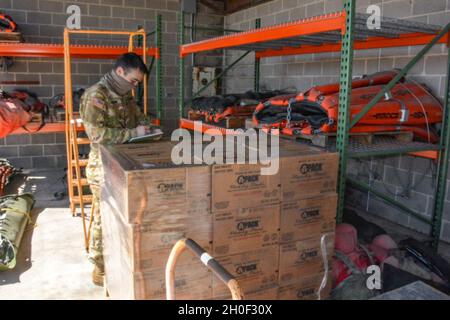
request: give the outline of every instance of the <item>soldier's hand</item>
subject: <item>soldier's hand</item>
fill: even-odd
[[[143,136],[147,134],[148,127],[147,126],[139,125],[141,126],[136,127],[137,136],[140,137],[138,136]]]

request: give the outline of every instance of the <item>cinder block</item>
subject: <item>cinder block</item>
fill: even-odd
[[[393,58],[382,58],[378,61],[380,61],[379,68],[379,70],[389,70],[393,68],[394,60]]]
[[[445,201],[444,207],[443,218],[445,220],[450,221],[450,201]],[[432,203],[433,205],[433,202],[429,202]]]
[[[32,157],[32,164],[33,168],[56,168],[56,157],[54,156],[41,156],[39,157]]]
[[[408,47],[395,47],[391,48],[381,48],[380,51],[380,56],[383,57],[403,56],[407,56],[409,55],[409,51]]]
[[[446,5],[446,1],[444,0],[425,0],[427,1],[419,0],[414,0],[413,5],[413,15],[417,15],[419,14],[437,12],[445,11]]]
[[[304,74],[307,75],[322,75],[322,62],[311,62],[309,63],[305,63],[304,70]]]
[[[63,26],[58,26],[44,25],[40,25],[39,28],[40,32],[40,36],[57,37],[62,37],[63,35],[63,30],[64,32]]]
[[[296,7],[297,7],[298,3],[298,1],[296,0],[283,0],[282,3],[282,8],[283,10],[292,9]]]
[[[365,210],[366,208],[367,201],[368,197],[367,192],[364,192],[358,189],[353,188],[349,186],[346,187],[345,199],[345,203],[352,206],[356,206],[360,208]]]
[[[429,235],[431,232],[431,226],[425,222],[422,221],[412,216],[410,217],[409,228],[411,229],[419,232],[423,234]]]
[[[407,156],[406,155],[401,157],[400,164],[400,168],[407,171],[413,171],[419,173],[425,173],[429,176],[431,176],[432,172],[432,161],[424,158]]]
[[[444,240],[442,241],[450,242],[450,221],[443,221],[441,230],[440,239]]]
[[[135,9],[134,16],[137,19],[152,20],[156,19],[156,14],[155,10],[147,9]],[[154,25],[152,28],[148,29],[149,30],[154,29]],[[147,29],[147,26],[146,27]]]
[[[31,144],[53,144],[56,142],[55,137],[55,133],[36,133],[31,135]]]
[[[413,177],[409,172],[404,170],[393,168],[389,166],[385,166],[384,174],[384,178],[383,181],[393,185],[403,186],[407,185],[410,180],[412,181]]]
[[[27,23],[46,24],[52,24],[52,17],[51,13],[33,12],[27,12]]]
[[[303,72],[304,64],[302,63],[291,63],[293,64],[289,64],[287,70],[287,75],[290,76],[299,76],[303,75],[304,70]]]
[[[434,74],[445,75],[447,69],[443,66],[445,66],[447,62],[447,57],[443,55],[439,56],[429,56],[426,58],[425,71],[426,74]]]
[[[290,15],[289,11],[285,11],[280,13],[279,13],[275,15],[275,23],[277,24],[284,23],[288,21],[289,21],[289,17]]]
[[[360,76],[366,74],[366,70],[365,66],[366,64],[365,60],[354,60],[353,63],[353,76]]]
[[[100,3],[106,5],[123,6],[124,2],[128,1],[126,0],[95,0],[91,3]],[[87,0],[83,0],[85,1]]]
[[[32,10],[34,11],[38,11],[38,1],[34,0],[19,0],[21,1],[14,0],[16,1],[12,1],[12,7],[15,9],[22,10],[26,10],[30,11]]]
[[[66,154],[66,145],[64,144],[55,144],[53,145],[44,145],[44,155],[62,155]]]
[[[8,72],[12,73],[19,72],[28,72],[28,66],[27,61],[14,61],[14,64],[10,67],[8,68]]]
[[[99,74],[100,72],[100,65],[96,63],[78,63],[78,73],[81,74]]]
[[[354,58],[365,58],[369,57],[371,58],[375,57],[377,58],[379,54],[379,50],[381,49],[370,49],[366,50],[358,50],[354,51]]]
[[[56,159],[56,167],[59,168],[66,168],[67,166],[67,157],[65,156],[57,156]]]
[[[20,168],[29,169],[33,168],[32,165],[32,158],[30,157],[21,157],[17,158],[8,158],[8,159],[15,168]]]
[[[11,0],[0,0],[0,8],[4,9],[8,9],[12,8],[12,4]]]
[[[110,6],[102,5],[89,5],[88,8],[88,14],[91,16],[96,16],[111,17],[111,8]]]
[[[424,194],[412,191],[408,197],[404,196],[398,196],[396,200],[403,204],[412,209],[418,213],[423,215],[424,216],[430,217],[431,216],[432,206],[429,205],[428,196]]]
[[[30,144],[31,139],[30,138],[30,134],[21,134],[19,135],[8,135],[5,139],[6,145],[25,145]]]
[[[170,10],[179,11],[180,9],[180,5],[179,1],[169,1],[171,0],[167,1],[167,9]]]
[[[321,2],[312,4],[306,6],[306,17],[311,17],[320,15],[324,14],[325,9],[324,2]]]
[[[440,91],[440,87],[441,77],[439,76],[426,76],[412,75],[409,77],[420,83],[424,83],[429,88],[430,88],[432,93],[438,95]]]
[[[290,10],[290,21],[295,21],[303,19],[307,17],[306,8],[306,6],[302,6],[304,7],[300,7]]]
[[[409,74],[423,74],[424,68],[424,59],[420,59],[412,68],[408,73]],[[397,68],[402,68],[406,66],[412,59],[412,57],[405,57],[407,58],[401,57],[397,57],[394,61],[394,67]]]
[[[436,189],[436,179],[431,177],[425,176],[421,173],[414,173],[414,183],[413,185],[415,190],[422,193],[430,195],[433,195]]]
[[[18,73],[16,74],[15,75],[15,80],[18,81],[38,81],[39,83],[40,79],[39,74],[23,73]],[[34,88],[30,88],[34,93]]]
[[[114,18],[100,17],[100,27],[109,29],[116,30],[123,29],[123,19],[119,18]]]
[[[4,145],[0,146],[0,157],[3,158],[3,157],[7,158],[14,157],[18,157],[19,155],[18,148],[20,147],[14,146],[2,146]]]
[[[161,10],[167,9],[167,0],[146,0],[146,8],[149,8]]]
[[[261,25],[262,27],[273,26],[275,23],[275,15],[269,15],[261,18]]]
[[[268,2],[267,4],[261,5],[256,7],[256,16],[258,17],[262,17],[267,15],[273,12],[271,12],[270,4]]]
[[[82,29],[83,28],[89,28],[87,27],[94,28],[98,28],[100,25],[100,18],[96,17],[88,16],[84,17],[82,17],[81,22]]]
[[[409,215],[393,207],[387,203],[382,200],[371,194],[369,202],[369,212],[374,214],[380,217],[398,224],[404,226],[409,225]]]
[[[32,61],[28,63],[29,72],[34,73],[40,73],[47,72],[51,72],[51,64],[47,62],[38,62]]]
[[[54,13],[60,12],[64,12],[64,10],[63,3],[58,1],[39,0],[39,10],[45,12],[56,12]]]
[[[41,77],[41,84],[46,85],[64,84],[64,75],[62,74],[42,74]]]
[[[24,146],[20,146],[19,149],[19,154],[21,157],[34,156],[42,156],[43,154],[43,146],[41,145],[28,145]]]
[[[410,0],[402,0],[400,1],[395,1],[391,2],[383,3],[382,8],[382,14],[386,16],[400,18],[407,17],[411,15],[412,9],[412,4]],[[383,25],[381,25],[382,30],[383,29]]]
[[[329,13],[336,12],[343,10],[343,3],[342,1],[330,0],[325,0],[324,3],[325,9],[325,13]],[[360,0],[356,3],[361,2],[361,0]]]
[[[340,72],[340,61],[324,61],[323,64],[322,68],[323,70],[323,75],[332,75],[339,76]]]
[[[126,0],[126,7],[132,7],[141,8],[145,8],[146,1],[144,0]]]
[[[0,138],[0,146],[6,145],[5,144],[5,138]]]
[[[292,82],[295,87],[300,91],[303,91],[311,87],[313,78],[311,77],[295,77]],[[282,86],[282,88],[287,88],[291,85],[284,85],[286,86]]]

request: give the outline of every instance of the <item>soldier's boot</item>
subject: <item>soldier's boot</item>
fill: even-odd
[[[105,274],[103,269],[97,266],[95,266],[93,271],[92,274],[92,280],[95,285],[104,287],[104,276]]]

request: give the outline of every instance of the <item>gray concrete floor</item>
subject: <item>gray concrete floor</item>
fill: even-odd
[[[16,269],[0,273],[0,300],[7,299],[69,299],[92,300],[105,298],[103,289],[92,284],[91,279],[92,264],[87,260],[83,236],[82,221],[80,217],[73,217],[68,208],[68,202],[67,198],[57,201],[53,196],[54,192],[63,190],[65,186],[61,178],[64,174],[63,169],[54,169],[50,170],[36,170],[27,173],[27,177],[17,179],[9,186],[7,191],[17,193],[30,192],[35,195],[36,203],[32,213],[33,225],[28,226],[20,245]]]

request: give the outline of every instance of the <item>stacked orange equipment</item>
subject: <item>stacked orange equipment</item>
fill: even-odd
[[[414,133],[415,137],[434,143],[438,141],[438,136],[431,125],[442,122],[443,108],[441,104],[425,87],[420,84],[403,79],[397,83],[388,94],[372,107],[350,131],[352,133],[363,133],[397,131],[409,131]],[[288,134],[300,133],[311,134],[336,132],[339,109],[339,83],[314,87],[296,95],[290,95],[275,97],[264,103],[259,104],[253,116],[253,122],[266,128],[277,128]],[[384,85],[388,83],[396,76],[398,71],[381,72],[352,81],[350,113],[350,118],[356,116],[382,89]],[[288,112],[290,116],[290,121],[288,121]],[[290,105],[291,111],[287,112]]]

